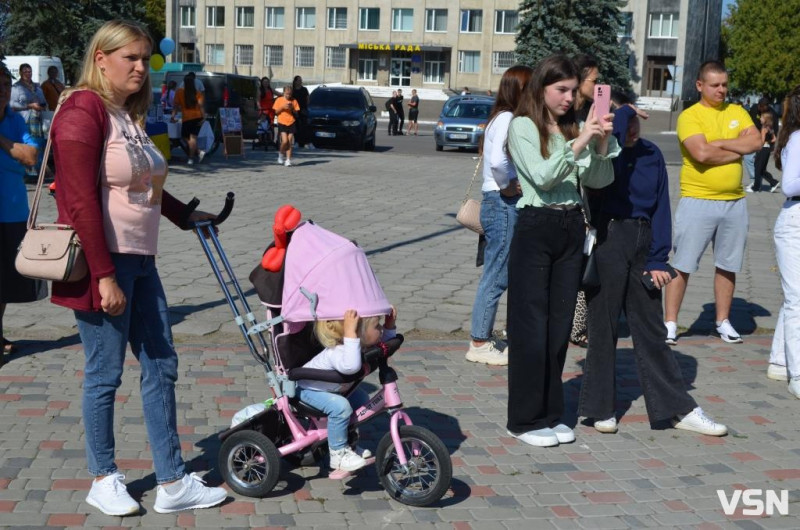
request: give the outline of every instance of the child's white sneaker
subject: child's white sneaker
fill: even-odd
[[[357,454],[349,447],[330,451],[330,465],[332,470],[341,470],[351,472],[359,469],[367,465],[365,459]]]
[[[156,500],[154,506],[155,511],[159,513],[168,513],[191,509],[212,507],[221,503],[226,499],[227,493],[225,489],[217,487],[207,487],[202,479],[193,473],[186,475],[181,479],[181,489],[173,494],[168,493],[164,485],[158,485]]]
[[[280,165],[284,164],[285,160],[282,154],[279,154],[278,156],[277,163]]]
[[[107,476],[100,480],[93,480],[90,491],[86,498],[86,502],[107,515],[118,516],[122,516],[135,514],[139,512],[140,506],[129,494],[124,483],[125,476],[118,472]]]
[[[284,163],[285,168],[286,167],[290,167],[294,165],[293,164],[290,158],[287,158]]]

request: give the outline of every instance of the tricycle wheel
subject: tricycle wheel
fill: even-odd
[[[413,506],[426,506],[440,500],[449,488],[452,475],[452,466],[449,453],[439,438],[429,430],[415,425],[404,425],[399,427],[402,449],[407,459],[407,466],[404,470],[397,458],[397,453],[392,440],[391,433],[387,433],[379,443],[376,456],[376,470],[381,484],[392,497],[402,503]]]
[[[271,491],[277,483],[280,469],[280,454],[272,441],[264,435],[258,432],[250,430],[243,430],[233,434],[225,440],[221,447],[218,460],[220,472],[224,480],[235,492],[248,497],[263,497]]]

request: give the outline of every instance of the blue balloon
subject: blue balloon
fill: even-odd
[[[160,48],[161,52],[165,55],[169,55],[173,52],[175,48],[175,44],[174,40],[168,37],[166,37],[161,40],[160,44]]]

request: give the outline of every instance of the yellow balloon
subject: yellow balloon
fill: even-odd
[[[159,54],[153,54],[150,59],[150,66],[152,70],[157,71],[161,70],[165,64],[165,60],[163,56]]]

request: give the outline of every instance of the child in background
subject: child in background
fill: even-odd
[[[762,145],[762,149],[755,154],[754,169],[754,182],[746,188],[746,192],[753,192],[762,191],[762,179],[770,183],[770,188],[763,191],[777,192],[779,183],[767,170],[767,165],[774,147],[776,137],[775,130],[775,115],[770,109],[760,114]]]
[[[345,375],[354,374],[361,370],[362,361],[361,348],[375,345],[379,342],[388,340],[396,336],[396,311],[393,306],[390,314],[385,316],[384,324],[382,328],[378,316],[359,318],[357,311],[353,309],[346,310],[343,320],[331,320],[317,321],[314,328],[315,336],[325,348],[303,367],[325,370],[335,370]],[[364,453],[358,449],[354,451],[348,444],[348,424],[353,411],[368,401],[369,397],[363,390],[356,388],[346,397],[338,393],[346,389],[346,385],[310,380],[302,380],[297,383],[300,400],[324,412],[328,417],[328,441],[331,470],[354,471],[366,465]]]
[[[296,131],[296,127],[297,117],[300,111],[300,107],[297,101],[293,97],[293,88],[285,85],[283,95],[275,100],[273,108],[277,116],[278,128],[280,135],[280,145],[278,159],[278,164],[283,164],[288,167],[292,165],[292,148]]]

